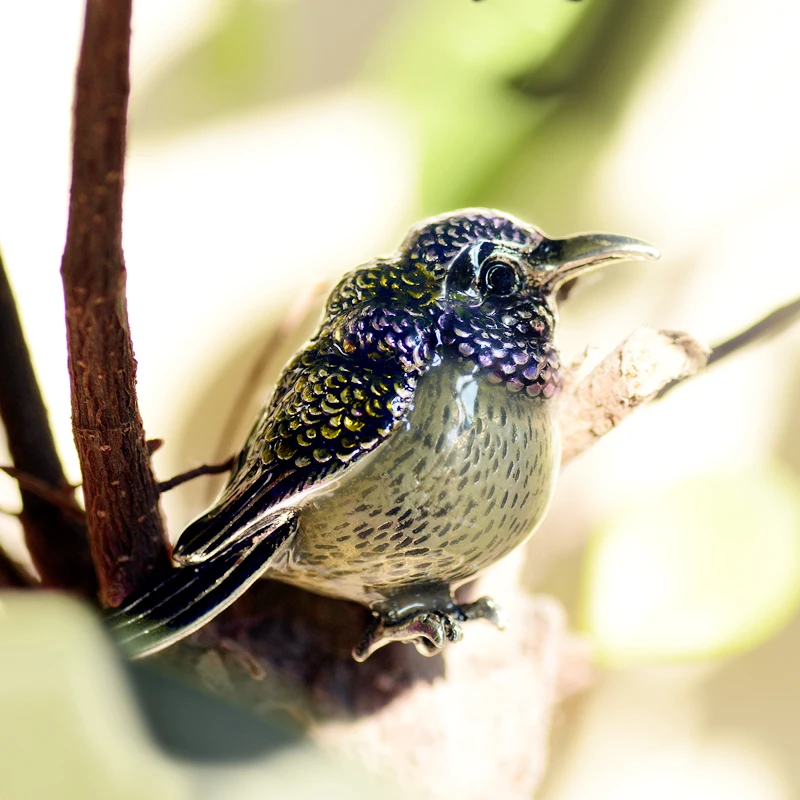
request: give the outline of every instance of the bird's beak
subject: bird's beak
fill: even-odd
[[[658,249],[642,241],[617,235],[600,233],[591,233],[578,235],[562,239],[549,239],[545,237],[541,243],[532,253],[528,260],[542,278],[543,286],[553,292],[565,282],[581,274],[615,261],[628,260],[655,260],[661,257]]]

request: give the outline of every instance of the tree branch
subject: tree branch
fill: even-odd
[[[126,276],[121,241],[123,176],[128,95],[131,0],[87,0],[85,24],[77,73],[74,119],[73,164],[68,229],[61,269],[65,295],[74,436],[80,460],[91,550],[104,605],[116,606],[155,569],[169,566],[158,502],[158,490],[151,468],[135,391],[136,366],[129,334],[125,288]]]
[[[166,492],[184,483],[204,475],[214,475],[228,472],[232,469],[235,457],[231,457],[223,463],[207,465],[203,465],[175,476],[165,481],[158,483],[158,489],[160,493]]]
[[[0,257],[0,416],[5,427],[10,455],[17,470],[68,501],[72,492],[57,453],[44,402],[36,379],[13,294],[4,266]],[[20,519],[27,548],[44,585],[72,590],[92,597],[96,591],[96,580],[90,557],[85,525],[81,518],[49,502],[29,486],[20,484],[22,505]],[[73,497],[74,510],[80,511]]]
[[[583,364],[575,364],[568,373],[561,411],[561,421],[563,436],[562,467],[618,425],[639,406],[651,400],[660,398],[698,372],[748,346],[778,334],[800,319],[800,297],[786,305],[772,312],[743,331],[709,350],[686,334],[667,331],[657,332],[649,328],[639,328],[583,378],[580,373],[585,370]]]
[[[568,463],[617,426],[638,407],[654,398],[667,384],[694,374],[706,365],[707,351],[687,334],[655,330],[643,327],[636,330],[607,356],[584,377],[580,377],[584,364],[573,365],[561,403],[560,418],[562,433],[562,467]]]
[[[791,302],[775,310],[759,321],[738,334],[720,343],[712,348],[707,358],[707,367],[720,360],[726,358],[744,348],[777,335],[800,319],[800,296]],[[656,397],[660,398],[684,381],[688,375],[672,381],[662,388]]]
[[[0,466],[0,470],[16,481],[21,490],[31,494],[62,511],[64,515],[79,522],[85,533],[85,513],[75,500],[72,487],[57,489],[32,475],[14,467],[6,466]],[[89,555],[87,542],[87,562],[91,570],[91,560]]]
[[[576,363],[568,375],[561,411],[563,438],[562,467],[622,422],[631,412],[647,401],[661,398],[693,375],[744,348],[776,335],[800,319],[800,298],[796,298],[742,331],[709,350],[686,334],[640,328],[619,345],[584,377],[580,375],[584,365]]]
[[[274,582],[260,581],[236,605],[189,640],[156,655],[161,666],[196,681],[203,689],[265,715],[288,710],[293,720],[302,723],[312,737],[337,750],[357,755],[370,770],[395,775],[412,797],[521,800],[532,797],[546,764],[553,711],[566,692],[585,686],[589,676],[587,649],[568,632],[566,616],[558,603],[550,598],[530,597],[508,585],[502,599],[512,614],[512,625],[502,633],[485,623],[472,623],[463,640],[434,658],[425,658],[408,645],[393,644],[381,649],[360,665],[349,654],[370,614],[355,604],[327,599]],[[462,757],[475,758],[478,768],[465,769]]]

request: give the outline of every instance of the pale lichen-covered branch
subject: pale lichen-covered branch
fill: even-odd
[[[573,366],[575,373],[562,400],[561,415],[563,449],[562,464],[566,464],[620,424],[626,417],[643,404],[654,398],[669,384],[695,374],[706,365],[709,351],[688,334],[656,330],[646,327],[637,329],[586,375],[582,365]]]

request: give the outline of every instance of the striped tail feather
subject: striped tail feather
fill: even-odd
[[[165,648],[196,631],[228,607],[262,575],[275,557],[288,543],[297,528],[297,512],[291,509],[286,509],[256,521],[243,531],[233,544],[205,561],[176,568],[158,583],[127,599],[125,604],[107,616],[107,625],[112,635],[130,658],[144,657]]]

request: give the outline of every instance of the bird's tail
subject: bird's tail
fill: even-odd
[[[265,481],[258,481],[259,474],[251,477],[247,475],[240,476],[238,480],[232,481],[212,507],[187,525],[180,535],[173,552],[173,557],[177,564],[188,566],[204,562],[229,548],[240,535],[247,532],[251,525],[263,512],[264,505],[263,498],[269,488]]]
[[[229,606],[261,576],[278,553],[283,549],[297,528],[297,516],[295,510],[287,509],[267,517],[253,524],[227,548],[206,561],[174,569],[160,582],[134,595],[107,617],[108,628],[128,656],[135,658],[152,654],[180,640],[198,629]]]

